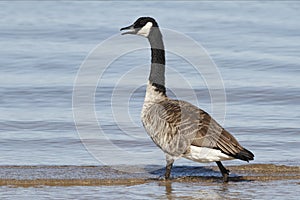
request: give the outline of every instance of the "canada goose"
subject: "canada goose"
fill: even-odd
[[[212,118],[209,114],[195,106],[185,101],[169,99],[166,94],[165,81],[165,54],[162,36],[157,23],[152,17],[140,17],[131,25],[120,29],[120,31],[127,30],[121,34],[132,34],[144,36],[149,40],[151,47],[151,69],[146,91],[144,102],[141,115],[143,126],[154,142],[166,155],[166,166],[165,179],[169,179],[172,167],[175,160],[182,157],[198,162],[216,162],[222,174],[224,182],[228,181],[229,170],[224,167],[221,161],[225,160],[238,159],[246,161],[253,160],[255,156],[250,151],[242,147],[235,138]]]

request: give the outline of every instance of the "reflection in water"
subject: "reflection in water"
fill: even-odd
[[[79,186],[57,187],[39,187],[38,189],[35,187],[0,187],[1,199],[24,199],[24,197],[31,197],[30,195],[35,194],[34,197],[49,194],[50,199],[72,199],[80,197],[80,199],[160,199],[188,199],[186,200],[195,199],[270,199],[270,197],[273,199],[298,199],[300,189],[299,184],[299,180],[288,181],[284,180],[282,181],[270,181],[266,182],[262,181],[244,182],[229,182],[227,185],[220,182],[199,182],[195,183],[187,182],[177,182],[171,181],[167,182],[161,181],[159,183],[153,182],[128,186],[120,185],[106,185],[93,187]]]
[[[166,181],[165,184],[165,188],[166,196],[168,200],[172,200],[172,182],[170,181]]]
[[[205,185],[201,182],[197,183],[181,183],[169,181],[166,181],[158,184],[162,187],[164,186],[165,188],[165,194],[166,199],[171,200],[180,198],[181,199],[223,199],[227,196],[228,192],[228,184],[226,183],[216,183],[218,184],[213,183],[212,182],[211,187],[207,187],[207,182]],[[174,190],[172,186],[172,185],[174,185]]]

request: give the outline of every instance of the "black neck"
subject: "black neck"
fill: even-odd
[[[166,95],[165,82],[165,53],[164,46],[162,38],[162,34],[158,28],[153,28],[150,33],[148,39],[150,43],[151,47],[151,69],[150,73],[149,80],[152,85],[156,87],[156,91],[160,92]]]

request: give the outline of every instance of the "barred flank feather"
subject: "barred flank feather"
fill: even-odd
[[[185,153],[188,149],[190,145],[201,147],[205,147],[219,150],[223,153],[232,157],[246,161],[253,160],[254,155],[246,149],[244,149],[232,135],[218,124],[208,113],[185,101],[167,99],[156,103],[151,103],[144,112],[143,123],[148,133],[154,142],[164,151],[171,155],[179,156]]]

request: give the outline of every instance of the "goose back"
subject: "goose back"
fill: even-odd
[[[212,148],[211,149],[219,149],[221,152],[234,158],[238,158],[247,161],[253,159],[252,154],[248,155],[248,150],[244,149],[232,135],[218,124],[209,114],[195,106],[185,101],[167,99],[161,101],[149,103],[145,108],[142,115],[142,121],[145,128],[155,144],[168,154],[175,157],[180,157],[190,150],[191,146]]]

